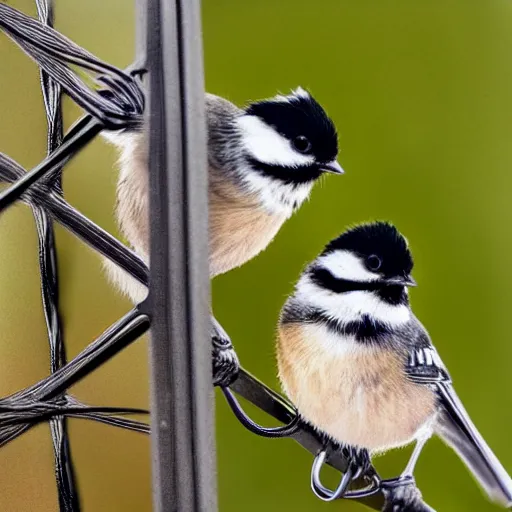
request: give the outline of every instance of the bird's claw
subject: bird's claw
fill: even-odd
[[[385,497],[385,503],[384,512],[399,512],[403,511],[416,512],[436,512],[423,502],[421,493],[416,486],[414,478],[410,476],[391,479],[380,481],[381,490]]]
[[[311,487],[316,496],[324,501],[331,501],[342,498],[355,498],[359,496],[368,496],[376,492],[378,488],[373,481],[371,487],[362,491],[348,491],[352,482],[364,476],[368,473],[371,466],[371,462],[369,454],[367,450],[361,449],[347,445],[340,448],[348,462],[348,466],[338,486],[335,490],[331,490],[323,486],[320,480],[320,471],[327,457],[327,453],[325,448],[317,454],[313,463],[311,475]]]
[[[231,341],[228,335],[216,320],[212,316],[212,330],[211,334],[212,348],[213,382],[215,386],[226,387],[237,379],[239,371],[239,360]]]
[[[353,475],[352,479],[356,480],[367,474],[367,473],[371,466],[371,459],[368,450],[348,445],[343,447],[343,452],[346,452],[346,456],[353,471]]]
[[[230,341],[227,344],[225,339],[221,339],[216,337],[212,337],[213,376],[213,381],[215,386],[227,387],[238,378],[239,368],[239,361],[236,353]]]

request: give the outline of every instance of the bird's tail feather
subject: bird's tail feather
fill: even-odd
[[[450,384],[441,383],[438,387],[440,399],[443,409],[438,419],[436,431],[445,442],[455,450],[492,500],[504,505],[508,508],[512,506],[512,480],[508,474],[471,421],[461,402]]]

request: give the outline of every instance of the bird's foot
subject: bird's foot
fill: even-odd
[[[212,316],[212,328],[211,332],[212,348],[213,382],[215,386],[226,387],[237,379],[239,371],[239,360],[229,337],[220,324]]]
[[[347,459],[349,460],[349,465],[352,469],[353,473],[352,479],[356,480],[367,474],[371,466],[371,458],[369,453],[367,449],[357,447],[349,445],[345,445],[342,449],[343,452],[346,452]]]
[[[327,458],[327,452],[325,448],[316,455],[312,468],[311,477],[311,487],[316,496],[324,501],[331,501],[345,497],[350,498],[354,498],[360,496],[373,494],[378,488],[373,481],[371,488],[360,491],[348,491],[352,482],[366,475],[369,471],[371,467],[371,460],[368,450],[357,448],[349,445],[345,445],[339,448],[343,456],[347,461],[347,468],[338,486],[335,490],[331,490],[322,485],[320,478],[320,471]]]
[[[410,476],[385,480],[382,480],[380,484],[382,492],[385,497],[385,501],[384,512],[400,512],[404,511],[411,512],[436,512],[423,502],[421,493],[416,486],[414,478]]]

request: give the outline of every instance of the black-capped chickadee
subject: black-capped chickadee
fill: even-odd
[[[448,373],[423,326],[414,315],[409,304],[408,287],[416,285],[410,274],[413,267],[413,260],[405,238],[390,223],[378,222],[357,226],[330,242],[316,260],[307,266],[281,313],[277,351],[280,379],[284,389],[306,422],[324,432],[336,442],[351,448],[350,453],[366,452],[375,453],[416,441],[414,452],[402,476],[411,477],[419,454],[426,440],[435,432],[456,451],[485,490],[490,498],[506,506],[512,506],[512,481],[471,421],[454,390]]]
[[[339,174],[344,172],[337,162],[338,144],[335,126],[318,102],[305,89],[299,88],[290,94],[252,103],[246,109],[241,109],[225,99],[206,93],[206,110],[208,141],[209,185],[209,225],[210,277],[219,275],[245,263],[267,247],[282,225],[308,197],[315,181],[325,172]],[[117,190],[117,217],[122,232],[133,248],[145,261],[149,262],[148,173],[147,132],[144,128],[140,131],[104,132],[105,137],[120,148],[120,173]],[[117,267],[107,262],[107,267],[114,282],[135,302],[140,302],[146,296],[146,289]],[[226,378],[230,372],[228,366],[237,364],[229,339],[217,322],[213,321],[214,351],[221,351],[226,362]],[[217,368],[217,373],[222,373],[222,368]]]

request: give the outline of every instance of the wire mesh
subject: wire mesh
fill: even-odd
[[[54,30],[51,0],[36,0],[39,21],[0,2],[0,26],[39,66],[48,127],[48,156],[34,168],[28,171],[6,155],[0,153],[0,181],[11,185],[0,194],[0,213],[18,200],[32,208],[38,232],[42,301],[47,325],[50,354],[50,373],[45,379],[0,400],[0,446],[4,446],[42,421],[49,421],[54,451],[56,480],[61,511],[75,512],[81,510],[66,422],[68,417],[87,419],[146,434],[151,432],[148,424],[124,416],[148,412],[140,409],[85,405],[68,393],[67,389],[113,357],[148,330],[155,312],[150,302],[138,305],[112,325],[73,359],[67,362],[63,333],[60,321],[57,264],[53,222],[59,223],[95,250],[115,263],[145,286],[149,284],[149,269],[136,254],[77,210],[64,199],[61,183],[61,173],[64,166],[103,129],[132,129],[140,127],[145,106],[144,96],[137,78],[137,65],[126,72],[100,60]],[[157,470],[162,473],[180,464],[196,464],[194,479],[179,478],[165,491],[154,489],[169,503],[174,503],[172,493],[183,496],[186,484],[192,496],[181,501],[180,512],[191,510],[214,510],[215,504],[213,474],[201,476],[198,460],[209,457],[212,461],[211,440],[195,437],[188,445],[189,455],[170,456]],[[196,11],[187,11],[186,3],[149,1],[149,21],[161,28],[164,21],[172,18],[178,49],[176,69],[181,76],[182,110],[195,98],[187,95],[188,80],[199,68],[190,65],[190,60],[201,52],[196,39],[193,46],[186,42],[187,32],[198,20],[198,3],[194,2]],[[296,419],[296,411],[287,401],[243,370],[231,387],[235,392],[281,422],[290,423]],[[349,463],[346,452],[326,442],[323,436],[300,423],[290,436],[315,455],[324,448],[328,449],[330,465],[344,473]],[[370,496],[358,496],[357,500],[375,510],[402,510],[403,497],[389,486],[383,486]],[[197,317],[198,308],[183,320],[188,330],[181,338],[182,346],[193,353],[195,349],[191,342],[198,343],[204,334],[207,318]],[[62,92],[72,98],[87,113],[63,136],[61,96]],[[187,177],[185,161],[182,179],[187,189],[182,192],[182,203],[186,203],[186,193],[206,194],[206,180]],[[166,433],[167,439],[158,447],[176,451],[176,440],[195,435],[192,431],[178,431],[180,424],[178,420]],[[159,58],[151,57],[150,66],[169,66],[171,47],[153,38],[153,44],[158,44]],[[92,73],[101,90],[93,90],[71,69],[70,64]],[[407,510],[432,511],[423,501],[413,482],[406,488],[417,497]],[[194,157],[186,138],[192,136],[186,125],[180,137],[184,160]],[[183,371],[184,364],[172,360],[156,378],[165,378],[167,373]],[[153,185],[152,199],[162,207],[169,198],[164,190],[159,197]],[[172,318],[171,302],[167,301],[157,316]],[[199,375],[188,374],[191,397],[198,385]],[[161,402],[156,399],[153,412],[157,418],[166,413]],[[152,257],[152,264],[164,273],[167,255],[160,262]],[[162,212],[155,207],[152,218],[153,230]],[[199,225],[192,215],[187,219],[193,232]],[[180,279],[171,270],[164,278],[173,282]],[[172,116],[168,111],[159,123],[168,123]],[[154,144],[166,145],[162,132]],[[159,510],[167,510],[164,503],[155,498]],[[183,122],[183,115],[174,115],[175,123]],[[160,334],[163,340],[170,336],[168,331]],[[194,258],[184,249],[183,258]],[[161,478],[154,481],[156,486],[163,486]],[[158,165],[167,167],[169,163],[163,160]],[[161,68],[154,74],[162,79]],[[154,82],[150,92],[155,93]]]

